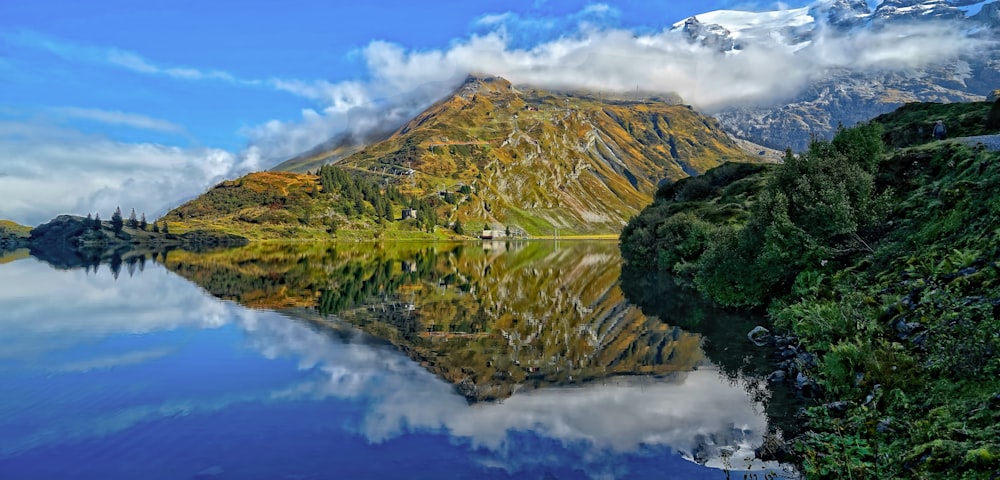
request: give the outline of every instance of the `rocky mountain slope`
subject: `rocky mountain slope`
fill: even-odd
[[[627,220],[650,201],[658,183],[697,174],[726,161],[755,161],[719,128],[717,122],[686,107],[658,99],[639,101],[600,98],[583,94],[549,92],[517,87],[499,77],[471,76],[453,93],[410,121],[387,138],[353,152],[334,141],[326,152],[314,151],[280,167],[302,172],[332,161],[340,167],[393,184],[406,193],[421,198],[448,198],[448,203],[437,211],[444,225],[458,222],[475,227],[511,226],[531,234],[574,233],[616,233]]]
[[[850,125],[890,111],[908,102],[960,102],[979,101],[1000,84],[1000,49],[983,48],[956,57],[946,56],[916,67],[898,68],[891,65],[862,68],[838,66],[817,73],[804,89],[794,96],[769,103],[727,107],[713,113],[727,131],[773,148],[802,150],[812,137],[829,138],[839,124]],[[865,0],[820,0],[807,7],[769,12],[716,11],[694,16],[673,26],[673,31],[694,43],[713,48],[721,55],[733,55],[749,48],[785,48],[799,56],[823,56],[831,38],[843,38],[900,27],[915,28],[937,25],[940,29],[964,33],[968,40],[992,40],[1000,30],[1000,2],[993,0],[884,0],[873,10]],[[928,38],[925,50],[934,51],[941,47]]]

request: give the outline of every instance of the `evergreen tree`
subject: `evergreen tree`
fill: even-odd
[[[96,213],[92,225],[91,223],[91,228],[96,231],[99,231],[101,228],[101,220],[99,214],[100,213]]]
[[[127,222],[127,226],[131,228],[138,228],[138,220],[134,208],[132,208]]]
[[[389,201],[385,201],[383,205],[383,210],[384,208],[383,214],[388,221],[393,221],[394,219],[392,205]]]
[[[141,218],[139,222],[139,227],[140,229],[145,231],[147,229],[148,225],[148,224],[143,211],[142,215],[141,213]]]
[[[159,233],[160,231],[158,224],[155,222],[153,223],[152,232],[155,233]]]
[[[113,230],[116,234],[121,232],[124,223],[120,208],[121,207],[117,207],[111,219],[112,225]]]
[[[464,230],[463,226],[460,221],[456,219],[453,229],[456,234],[460,235],[464,235]]]
[[[163,234],[169,234],[169,230],[167,222],[164,220],[163,222],[163,226],[161,230]]]
[[[986,128],[993,131],[1000,130],[1000,97],[994,103],[987,117],[987,123]]]

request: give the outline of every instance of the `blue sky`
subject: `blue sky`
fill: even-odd
[[[751,63],[737,67],[695,64],[697,57],[670,43],[662,34],[670,25],[693,14],[724,8],[762,10],[799,7],[808,1],[769,2],[684,0],[623,0],[619,2],[459,0],[428,2],[373,0],[358,2],[288,1],[147,1],[102,0],[98,1],[0,1],[0,217],[34,225],[60,213],[101,212],[105,219],[117,205],[156,215],[225,178],[269,167],[344,130],[356,133],[404,120],[447,92],[471,70],[481,70],[543,85],[606,89],[642,88],[678,91],[697,106],[722,104],[733,99],[712,97],[721,89],[708,85],[722,73],[751,69]],[[751,98],[776,89],[773,73],[756,84],[728,90],[733,98]],[[657,62],[680,59],[688,64],[666,63],[657,72]]]
[[[315,108],[315,100],[254,83],[274,79],[335,82],[365,78],[369,73],[358,51],[377,39],[415,50],[447,49],[454,41],[484,31],[477,21],[491,14],[511,13],[525,19],[539,19],[539,24],[526,29],[510,43],[521,48],[563,35],[591,1],[475,1],[459,0],[431,2],[395,1],[337,2],[302,1],[281,2],[254,0],[239,2],[172,1],[147,2],[137,9],[135,2],[120,0],[95,2],[4,2],[0,7],[0,104],[7,119],[42,115],[64,125],[126,141],[149,141],[188,146],[207,146],[235,150],[245,147],[247,140],[241,131],[271,120],[295,120],[303,108]],[[690,15],[719,8],[747,6],[748,2],[719,1],[633,0],[608,4],[615,12],[600,19],[601,24],[642,32],[659,30]],[[160,69],[188,69],[221,75],[193,78],[144,70],[139,62]],[[155,122],[100,119],[94,110],[123,113],[159,120]]]

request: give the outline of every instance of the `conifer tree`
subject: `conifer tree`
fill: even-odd
[[[138,228],[138,222],[135,210],[132,208],[128,219],[127,224],[130,228]]]
[[[101,220],[99,214],[100,213],[96,213],[92,225],[91,223],[91,228],[96,231],[99,231],[101,228]]]
[[[164,220],[163,222],[163,226],[161,230],[163,234],[169,234],[169,230],[167,222]]]
[[[144,212],[141,214],[141,218],[139,222],[139,228],[144,231],[147,229],[148,225]]]
[[[112,225],[113,230],[116,234],[121,232],[123,225],[123,219],[120,208],[121,207],[117,207],[111,219]]]
[[[158,224],[155,222],[153,223],[152,232],[155,233],[159,233],[160,231]]]

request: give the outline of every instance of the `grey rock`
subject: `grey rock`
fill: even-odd
[[[748,339],[756,345],[759,346],[764,346],[773,342],[773,337],[768,329],[758,325],[747,334]]]
[[[824,407],[830,414],[832,416],[839,418],[845,417],[849,404],[847,401],[836,401],[829,403],[825,404]]]
[[[892,429],[893,420],[890,416],[890,418],[886,418],[879,421],[876,426],[876,431],[883,434],[894,433],[897,431],[893,428]]]

